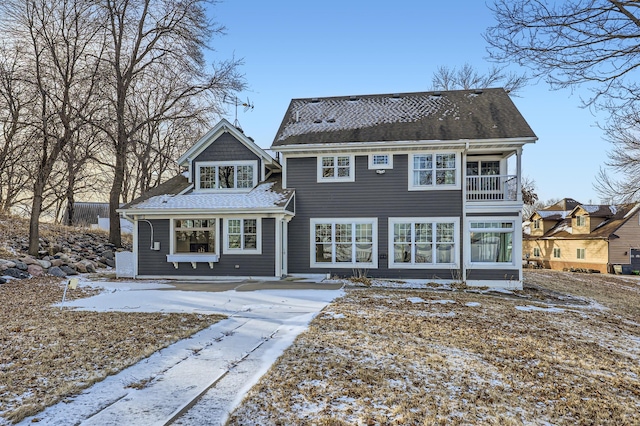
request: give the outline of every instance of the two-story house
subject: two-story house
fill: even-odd
[[[292,99],[270,149],[280,154],[277,162],[224,119],[178,160],[189,169],[170,192],[161,187],[155,192],[129,204],[120,211],[136,223],[136,276],[196,276],[200,277],[309,275],[346,276],[365,274],[371,277],[439,281],[464,281],[470,285],[522,287],[521,194],[520,184],[522,147],[538,139],[503,88],[301,99]],[[227,183],[225,172],[234,176]]]
[[[622,270],[640,270],[640,203],[634,203],[618,205],[598,205],[582,204],[572,199],[563,199],[557,203],[537,211],[532,214],[524,229],[523,242],[523,253],[529,262],[547,268],[559,270],[585,270],[603,272],[614,272],[616,264]]]

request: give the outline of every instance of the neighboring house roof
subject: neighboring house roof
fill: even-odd
[[[632,203],[616,206],[609,206],[610,217],[607,218],[601,223],[591,232],[587,234],[573,234],[571,224],[571,215],[567,215],[542,236],[533,236],[525,233],[522,238],[529,239],[571,239],[575,240],[588,239],[599,239],[618,238],[615,234],[617,230],[640,210],[640,203]],[[593,209],[596,214],[600,214],[607,209],[600,208],[598,209]],[[604,216],[594,216],[598,218]],[[537,212],[538,213],[543,212],[545,210]]]
[[[570,211],[582,204],[574,199],[570,198],[565,198],[552,205],[546,207],[542,210]]]
[[[617,212],[617,206],[603,205],[579,205],[571,211],[571,215],[572,213],[580,208],[586,211],[590,217],[595,217],[604,218],[612,216]]]
[[[558,210],[540,210],[533,213],[532,217],[537,215],[543,219],[556,220],[560,220],[564,219],[571,214],[571,210],[560,211]]]
[[[301,145],[377,142],[447,141],[486,140],[526,138],[533,142],[537,137],[513,103],[506,91],[500,87],[491,89],[419,92],[412,93],[292,99],[272,145],[273,150],[282,150],[283,147]]]
[[[72,226],[88,226],[94,224],[98,224],[98,217],[109,217],[109,203],[93,202],[73,202],[73,215]],[[63,218],[63,223],[66,224],[69,216],[69,208],[67,205]]]
[[[280,176],[273,176],[265,181],[260,183],[248,193],[189,192],[182,194],[173,194],[165,193],[136,200],[120,210],[130,214],[141,214],[177,212],[191,213],[198,212],[216,213],[233,211],[233,213],[271,211],[283,211],[293,196],[295,190],[282,188]]]

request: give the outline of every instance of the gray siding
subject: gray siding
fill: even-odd
[[[150,225],[145,222],[139,222],[138,229],[138,274],[142,276],[195,276],[203,277],[226,276],[275,276],[275,218],[262,218],[262,255],[256,255],[220,254],[220,261],[214,265],[212,270],[207,263],[198,263],[195,270],[190,263],[179,263],[179,268],[175,269],[172,263],[167,262],[166,256],[169,252],[170,245],[169,220],[151,220],[154,231],[154,240],[160,242],[162,250],[156,251],[150,250]],[[220,224],[217,237],[220,238],[220,246],[222,251],[222,231],[223,221],[219,221]]]
[[[242,143],[231,134],[226,132],[214,141],[202,152],[194,159],[194,166],[197,162],[212,161],[235,161],[258,160],[258,171],[260,171],[262,166],[261,159]],[[196,167],[193,167],[193,181],[195,182]],[[260,179],[260,172],[258,176]]]
[[[393,155],[393,169],[387,169],[384,174],[377,174],[375,170],[368,170],[368,159],[366,155],[356,156],[355,173],[356,182],[317,183],[317,161],[315,157],[286,159],[287,186],[296,190],[296,215],[289,224],[288,243],[289,262],[288,267],[290,273],[327,273],[343,276],[349,276],[353,274],[350,268],[323,269],[310,267],[310,218],[378,218],[378,269],[368,271],[371,277],[405,278],[452,279],[452,272],[448,269],[439,270],[429,269],[418,270],[396,269],[387,269],[388,260],[383,257],[388,255],[388,217],[460,217],[462,212],[462,195],[460,190],[408,191],[408,155]],[[462,249],[462,240],[459,238],[459,248]]]

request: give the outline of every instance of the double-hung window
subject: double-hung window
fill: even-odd
[[[533,256],[536,257],[541,257],[541,252],[540,248],[536,247],[534,247],[533,250]]]
[[[584,248],[578,248],[577,251],[577,259],[583,260],[586,259],[586,249]]]
[[[354,166],[355,158],[351,155],[332,155],[328,156],[319,156],[317,163],[317,182],[353,182],[355,179]]]
[[[311,267],[322,267],[367,268],[377,268],[377,219],[373,218],[359,219],[315,219],[311,220],[311,257],[310,261]]]
[[[586,226],[586,216],[582,215],[580,216],[576,216],[576,226],[578,227],[582,227]]]
[[[240,253],[253,254],[261,254],[261,220],[254,218],[230,218],[225,220],[224,237],[225,244],[224,249],[225,254],[233,253],[242,254]]]
[[[196,185],[197,190],[207,191],[248,190],[252,189],[256,185],[258,177],[257,174],[258,170],[256,161],[241,161],[233,163],[217,162],[197,162]]]
[[[515,225],[514,221],[494,221],[484,220],[482,221],[472,221],[469,223],[470,253],[470,259],[471,263],[484,264],[482,263],[514,264],[513,252],[513,248],[515,233]]]
[[[458,264],[458,219],[446,218],[389,218],[389,248],[390,252],[389,261],[389,268],[419,268],[450,267]]]
[[[561,256],[561,249],[556,247],[556,248],[553,249],[553,257],[556,258],[560,258]]]
[[[458,155],[455,153],[421,153],[409,155],[410,162],[409,173],[409,189],[413,190],[445,188],[459,188],[459,183],[457,177],[459,168],[458,163]]]

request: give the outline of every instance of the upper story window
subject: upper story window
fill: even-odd
[[[234,163],[224,162],[203,162],[197,163],[196,180],[196,186],[197,190],[209,191],[214,190],[245,190],[252,189],[257,183],[257,161],[239,161]]]
[[[586,226],[586,216],[576,216],[576,225],[577,227],[581,227]]]
[[[541,229],[541,219],[537,219],[533,221],[533,228],[536,229]]]
[[[375,154],[369,154],[369,162],[368,169],[389,169],[393,168],[393,158],[392,154],[386,154],[379,153]]]
[[[353,156],[349,155],[337,155],[333,156],[322,156],[318,157],[318,168],[317,182],[326,182],[347,181],[351,182],[355,180],[354,165],[355,161]]]
[[[456,153],[422,153],[410,155],[409,180],[409,189],[415,190],[460,187],[457,181],[458,167],[458,157]]]

